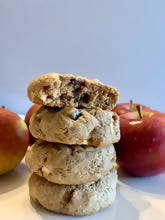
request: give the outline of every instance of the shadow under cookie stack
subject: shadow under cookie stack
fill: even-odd
[[[28,97],[34,103],[42,105],[40,109],[31,117],[29,129],[32,135],[36,140],[29,148],[26,154],[26,163],[32,173],[29,180],[29,193],[32,199],[37,201],[44,207],[57,213],[72,215],[89,215],[105,208],[111,205],[115,199],[116,193],[117,173],[113,163],[117,160],[113,144],[119,141],[120,136],[119,125],[119,117],[112,111],[118,100],[119,94],[116,89],[97,80],[88,80],[82,77],[77,77],[70,74],[63,74],[49,73],[38,77],[31,82],[28,88]]]

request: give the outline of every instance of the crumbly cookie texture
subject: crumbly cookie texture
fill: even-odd
[[[86,79],[86,78],[69,74],[48,73],[40,76],[36,78],[32,81],[28,87],[28,96],[30,100],[34,103],[45,105],[53,107],[76,107],[94,108],[99,107],[103,109],[113,109],[118,101],[119,93],[116,89],[108,85],[103,85],[100,81],[95,79],[91,80]]]
[[[119,119],[116,113],[112,112],[108,110],[96,109],[86,109],[68,108],[70,107],[62,108],[55,108],[44,106],[42,106],[32,117],[30,121],[30,131],[33,136],[38,139],[44,140],[50,142],[57,142],[67,144],[89,145],[94,146],[106,146],[118,142],[120,138]]]
[[[25,160],[28,167],[30,168],[31,172],[35,172],[39,175],[45,178],[49,181],[59,184],[83,184],[89,182],[98,180],[102,175],[106,175],[109,171],[109,170],[113,168],[113,164],[116,160],[116,154],[113,145],[105,147],[99,148],[91,147],[76,145],[72,145],[68,146],[63,144],[54,143],[50,143],[38,140],[27,150]]]
[[[34,173],[31,175],[29,182],[29,192],[32,199],[40,203],[44,207],[54,212],[63,214],[80,216],[92,214],[107,207],[112,204],[115,199],[116,193],[117,174],[115,169],[113,169],[105,176],[101,177],[98,181],[80,185],[60,185],[50,182]]]

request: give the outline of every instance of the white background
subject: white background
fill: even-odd
[[[72,73],[85,76],[89,78],[99,78],[103,83],[110,84],[118,88],[121,94],[120,98],[120,102],[128,101],[131,98],[135,101],[165,112],[165,100],[164,96],[165,92],[165,0],[0,0],[0,103],[5,105],[12,110],[23,114],[31,104],[26,95],[26,89],[29,82],[38,75],[48,72]]]

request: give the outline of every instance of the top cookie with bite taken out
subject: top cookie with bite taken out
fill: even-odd
[[[115,106],[117,102],[119,97],[119,93],[116,88],[109,85],[102,84],[99,80],[95,79],[89,80],[83,77],[77,76],[70,74],[47,73],[36,78],[29,84],[28,89],[28,96],[30,100],[34,103],[54,107],[59,107],[92,108],[99,108],[112,110]]]

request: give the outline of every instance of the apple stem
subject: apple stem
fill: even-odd
[[[130,103],[130,107],[129,105],[131,111],[132,109],[133,111],[133,100],[131,98]]]
[[[141,105],[137,105],[136,107],[140,118],[143,118],[143,113],[142,106]]]
[[[5,108],[4,104],[3,106],[2,104],[1,108]]]

